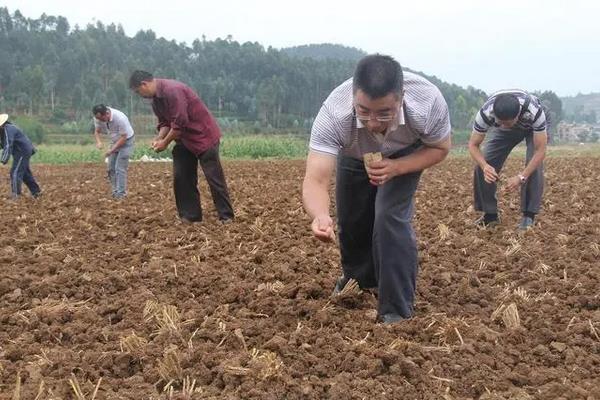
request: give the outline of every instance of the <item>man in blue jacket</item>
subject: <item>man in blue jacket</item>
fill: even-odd
[[[10,172],[11,192],[12,199],[16,199],[21,193],[21,185],[23,181],[34,198],[40,197],[41,190],[34,177],[30,168],[30,158],[35,152],[34,146],[27,136],[16,126],[8,120],[8,114],[0,114],[0,146],[2,149],[0,160],[1,164],[6,164],[12,154],[13,160]]]

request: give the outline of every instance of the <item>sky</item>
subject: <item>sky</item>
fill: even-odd
[[[434,0],[402,1],[306,0],[291,2],[283,0],[236,0],[214,1],[172,0],[159,2],[152,0],[103,0],[95,2],[76,0],[2,0],[0,6],[6,6],[12,14],[17,8],[27,18],[38,18],[41,14],[66,16],[72,28],[76,23],[81,27],[97,22],[122,24],[126,35],[132,36],[141,29],[151,29],[159,36],[189,44],[205,35],[208,40],[230,36],[238,42],[254,42],[277,48],[317,43],[333,43],[358,48],[367,52],[391,55],[403,65],[461,86],[473,86],[489,93],[500,89],[517,88],[528,90],[552,90],[560,96],[571,96],[580,93],[600,92],[600,0]]]

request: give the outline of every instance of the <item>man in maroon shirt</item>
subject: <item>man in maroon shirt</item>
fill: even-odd
[[[144,98],[152,99],[152,108],[158,119],[158,134],[152,144],[153,149],[158,152],[165,150],[171,141],[177,142],[173,148],[174,191],[179,218],[184,222],[196,222],[202,220],[202,212],[199,192],[197,187],[198,181],[198,161],[201,166],[208,183],[220,221],[227,222],[234,218],[234,214],[229,196],[226,182],[219,157],[220,130],[215,119],[205,105],[191,88],[176,80],[154,78],[152,74],[138,70],[131,75],[129,83],[131,89]]]

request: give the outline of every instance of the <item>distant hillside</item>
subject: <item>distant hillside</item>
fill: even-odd
[[[589,94],[580,94],[576,96],[566,97],[561,98],[563,105],[564,111],[569,114],[575,113],[577,109],[583,108],[584,113],[595,110],[598,115],[600,115],[600,93],[593,93]]]
[[[278,50],[252,42],[240,43],[229,38],[209,41],[204,38],[195,40],[189,45],[159,37],[151,30],[141,31],[129,38],[121,26],[98,21],[83,28],[71,27],[66,17],[43,14],[39,19],[27,18],[18,11],[12,13],[5,7],[0,7],[0,107],[10,114],[40,116],[58,124],[70,123],[74,120],[87,127],[91,106],[100,103],[114,105],[133,117],[150,113],[148,104],[130,93],[127,80],[131,71],[138,69],[148,70],[157,76],[179,79],[197,90],[206,104],[219,117],[224,129],[239,131],[271,131],[275,129],[307,132],[323,101],[336,86],[352,75],[357,60],[366,55],[363,50],[332,44],[314,44]],[[468,130],[472,118],[485,99],[485,93],[472,87],[464,88],[428,77],[440,88],[448,103],[454,130]]]
[[[317,60],[322,60],[331,59],[347,61],[356,61],[368,54],[359,49],[341,45],[324,43],[322,44],[314,44],[283,48],[282,51],[289,56],[301,58],[311,58]]]

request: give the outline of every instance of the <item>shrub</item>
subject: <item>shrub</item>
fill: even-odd
[[[44,127],[41,123],[34,119],[26,116],[18,116],[13,119],[13,121],[29,138],[34,144],[40,144],[45,142],[46,138],[46,131]]]

